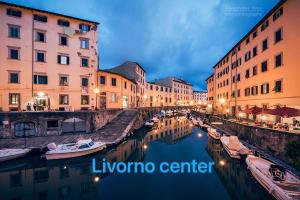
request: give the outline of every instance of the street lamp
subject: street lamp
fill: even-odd
[[[97,98],[100,91],[99,88],[94,88],[94,92],[96,96],[96,104],[95,108],[97,111],[98,107],[97,105],[98,103],[98,99]]]

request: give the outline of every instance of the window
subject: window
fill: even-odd
[[[269,23],[269,21],[267,19],[261,26],[261,31],[263,31],[268,27]]]
[[[241,81],[240,80],[240,74],[237,74],[237,82]]]
[[[48,84],[48,79],[47,75],[34,75],[33,79],[34,77],[34,84]]]
[[[12,105],[19,105],[20,103],[20,94],[18,93],[9,93],[9,104]]]
[[[282,80],[276,80],[275,83],[274,91],[277,92],[282,92]]]
[[[60,19],[57,21],[57,23],[58,25],[66,27],[69,27],[70,25],[69,21],[64,20]]]
[[[124,84],[124,88],[127,89],[127,82],[125,80]]]
[[[14,84],[19,83],[19,72],[9,72],[9,83],[13,83]]]
[[[249,88],[245,88],[245,96],[250,96],[250,88],[248,87]]]
[[[281,53],[275,56],[275,67],[279,67],[283,65],[282,57],[282,53]]]
[[[59,44],[65,46],[69,45],[68,44],[68,37],[64,35],[59,35]]]
[[[44,31],[37,30],[35,36],[35,41],[42,42],[46,42],[46,32]]]
[[[115,103],[116,101],[117,103],[117,97],[116,93],[111,93],[111,101]]]
[[[100,84],[101,84],[105,85],[106,83],[106,77],[104,76],[100,76]]]
[[[276,21],[283,13],[283,7],[280,8],[280,9],[276,11],[273,15],[273,21]]]
[[[84,105],[88,105],[89,103],[89,95],[81,95],[81,104]]]
[[[60,75],[59,78],[59,85],[62,86],[68,86],[68,76],[66,75]]]
[[[282,40],[282,28],[278,29],[275,33],[275,43],[276,43]]]
[[[36,61],[39,62],[45,62],[45,52],[41,51],[37,51],[39,52],[36,52]]]
[[[45,16],[34,14],[33,17],[34,20],[37,21],[46,23],[47,21],[47,16]]]
[[[247,69],[246,71],[245,78],[249,78],[250,76],[250,69]]]
[[[89,65],[89,59],[87,58],[81,58],[81,66],[84,67],[88,67]]]
[[[69,56],[63,55],[58,55],[57,59],[59,60],[57,61],[59,65],[60,64],[65,65],[69,65],[69,59],[70,61]]]
[[[265,51],[268,47],[268,41],[266,38],[264,41],[263,39],[262,46],[262,51]]]
[[[7,15],[15,17],[21,17],[22,16],[22,12],[19,10],[17,10],[9,8],[8,10],[7,8]]]
[[[261,94],[265,94],[269,93],[269,83],[265,83],[261,85]]]
[[[20,38],[20,26],[12,25],[8,25],[8,36],[11,38]]]
[[[65,94],[60,94],[59,97],[59,104],[62,105],[68,105],[69,103],[69,96]]]
[[[257,37],[257,31],[253,32],[253,36],[252,34],[253,38],[253,39]]]
[[[266,72],[268,69],[268,65],[267,61],[263,61],[261,64],[261,70],[262,72]]]
[[[116,78],[111,78],[111,84],[112,86],[116,86],[117,81]]]
[[[85,32],[90,31],[90,26],[85,24],[79,24],[79,28],[80,30]]]
[[[257,74],[257,66],[253,66],[252,71],[253,76],[256,76]]]
[[[89,40],[87,39],[80,39],[80,47],[83,49],[89,49]]]
[[[87,77],[82,77],[81,80],[81,86],[84,87],[88,87],[89,83],[89,81]]]
[[[253,54],[252,52],[254,58],[257,54],[257,46],[256,46],[254,47],[253,48]]]
[[[9,59],[13,59],[18,60],[20,57],[20,52],[19,54],[20,49],[15,47],[9,47]]]
[[[245,62],[249,60],[251,57],[251,51],[248,51],[245,55]]]
[[[248,37],[246,40],[246,44],[248,44],[250,42],[250,38]]]
[[[251,95],[257,95],[258,93],[258,86],[253,86],[251,89]]]

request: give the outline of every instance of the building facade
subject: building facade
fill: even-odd
[[[300,108],[300,91],[298,87],[300,70],[298,62],[300,39],[297,35],[300,35],[300,15],[299,11],[300,5],[300,1],[290,1],[282,0],[269,12],[214,66],[214,75],[209,77],[207,80],[208,98],[210,103],[213,100],[214,109],[220,113],[228,112],[233,115],[237,115],[239,111],[249,107],[256,106],[268,108],[276,107],[278,105],[285,105],[291,107]]]
[[[157,84],[153,82],[148,82],[146,86],[146,92],[144,96],[145,107],[157,107],[170,106],[174,106],[174,98],[173,91],[172,87],[164,86]]]
[[[138,63],[136,62],[126,61],[126,62],[118,66],[109,69],[109,71],[120,74],[126,77],[131,80],[133,80],[135,81],[137,85],[136,94],[136,106],[138,107],[142,107],[144,104],[145,106],[144,99],[146,84],[146,72],[142,66]]]
[[[214,104],[214,74],[212,74],[206,79],[207,89],[207,111],[212,112],[213,112]]]
[[[165,78],[159,79],[155,81],[155,83],[164,86],[171,87],[173,90],[173,95],[174,101],[175,99],[174,105],[179,106],[185,106],[192,105],[193,103],[193,85],[184,80],[174,77],[167,77]]]
[[[137,85],[135,81],[129,79],[122,75],[105,70],[98,70],[97,74],[98,78],[98,86],[96,91],[97,95],[97,108],[101,109],[114,108],[136,108],[136,89]]]
[[[92,92],[96,84],[96,74],[98,63],[98,33],[97,29],[98,23],[86,20],[41,10],[0,2],[0,17],[1,21],[0,26],[0,67],[0,107],[2,111],[41,110],[71,110],[90,109],[95,106],[95,94]]]
[[[207,105],[207,91],[193,91],[193,97],[194,105]]]

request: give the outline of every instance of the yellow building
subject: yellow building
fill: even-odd
[[[300,1],[293,0],[289,1],[282,0],[271,10],[237,43],[226,54],[214,67],[214,76],[208,78],[207,88],[210,103],[213,99],[213,107],[220,113],[228,112],[233,115],[248,107],[257,106],[271,108],[277,105],[285,105],[291,107],[300,108],[300,91],[298,87],[300,70],[298,62],[300,41],[300,15],[299,11],[300,7]],[[271,121],[276,118],[269,116]]]
[[[148,82],[146,86],[145,94],[143,98],[145,103],[144,107],[157,107],[170,106],[174,106],[174,98],[173,91],[171,87],[164,86],[156,84],[153,82]]]
[[[112,108],[136,108],[136,95],[137,95],[136,91],[137,85],[135,81],[131,80],[120,74],[105,70],[98,70],[97,74],[98,78],[98,88],[94,91],[98,94],[97,97],[97,108],[101,109]]]
[[[188,106],[193,104],[193,85],[184,80],[174,77],[167,77],[165,78],[159,79],[155,81],[155,83],[161,85],[165,86],[170,87],[173,89],[173,95],[175,100],[174,105],[179,106]]]
[[[81,19],[60,14],[31,8],[8,3],[0,2],[0,80],[0,110],[4,111],[31,110],[72,110],[89,109],[95,107],[95,95],[93,91],[96,81],[96,74],[98,63],[98,53],[97,49],[98,43],[98,39],[97,22]]]

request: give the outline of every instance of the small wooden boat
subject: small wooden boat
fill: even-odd
[[[220,140],[221,136],[221,133],[220,133],[215,129],[211,127],[207,129],[208,131],[208,135],[214,139],[216,140]]]
[[[300,200],[300,179],[282,167],[262,158],[251,155],[247,155],[246,161],[248,168],[257,181],[271,194],[278,200]]]
[[[30,149],[3,149],[1,150],[0,151],[0,162],[2,162],[18,158],[22,157],[29,153],[32,150]]]
[[[220,138],[221,142],[224,148],[231,158],[240,159],[241,157],[241,155],[247,155],[252,154],[251,150],[250,150],[240,142],[237,136],[225,136],[225,135]]]
[[[105,143],[101,142],[94,142],[90,139],[85,139],[87,140],[79,140],[79,141],[75,143],[56,145],[55,143],[51,143],[47,145],[49,151],[46,152],[46,158],[47,160],[60,159],[71,158],[78,157],[94,153],[102,150],[106,147]]]

